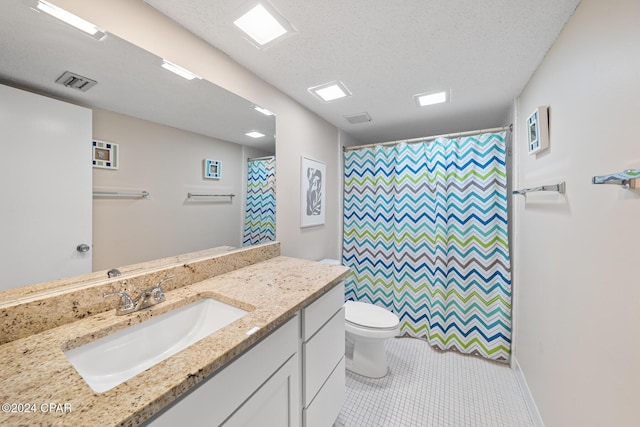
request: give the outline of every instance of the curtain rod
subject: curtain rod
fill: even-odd
[[[251,158],[247,158],[247,161],[251,161],[266,160],[271,160],[275,158],[275,156],[265,156],[263,157]]]
[[[453,133],[433,136],[409,139],[384,142],[347,147],[343,147],[343,151],[349,151],[378,146],[389,146],[401,143],[412,143],[432,141],[438,138],[446,138],[467,136],[476,135],[483,133],[498,132],[507,130],[512,131],[513,126],[511,123],[509,126],[486,129]]]

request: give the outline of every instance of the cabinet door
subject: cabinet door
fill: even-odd
[[[270,416],[276,418],[288,411],[297,415],[290,417],[290,424],[281,425],[297,427],[301,423],[299,357],[297,352],[299,335],[299,317],[297,315],[218,372],[214,374],[149,420],[143,425],[157,427],[171,427],[186,425],[190,427],[203,426],[219,426],[226,422],[236,425],[247,417],[251,418],[255,412],[262,413],[259,403],[269,401],[268,391],[273,391],[274,397],[270,407],[264,408],[264,417]],[[246,406],[237,419],[232,421],[233,416],[250,401],[257,402]],[[289,402],[282,401],[284,390],[288,390]],[[264,424],[258,423],[257,426],[281,426],[278,424]],[[260,396],[256,397],[258,390],[262,390]],[[263,388],[267,383],[271,383],[268,388]],[[283,366],[291,367],[282,371]],[[278,375],[277,379],[271,382]]]
[[[227,420],[221,425],[225,427],[244,427],[263,426],[286,427],[299,427],[300,423],[299,389],[299,372],[298,355],[296,354],[285,364],[265,383]]]
[[[3,267],[0,289],[7,289],[91,272],[91,251],[80,252],[75,249],[80,244],[92,245],[92,169],[91,162],[92,112],[88,109],[6,86],[0,85],[0,198],[2,202],[0,206],[0,255]]]

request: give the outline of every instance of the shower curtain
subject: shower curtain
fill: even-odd
[[[424,338],[433,346],[442,350],[451,349],[499,361],[509,361],[511,336],[511,273],[507,232],[507,188],[505,154],[505,131],[451,139],[440,138],[428,143],[400,144],[389,147],[378,146],[345,152],[344,226],[343,263],[353,270],[346,283],[346,299],[364,301],[390,309],[400,317],[402,335]]]
[[[243,236],[243,246],[248,246],[273,241],[275,240],[275,158],[271,158],[249,159],[247,167],[248,174],[247,179],[245,222]]]

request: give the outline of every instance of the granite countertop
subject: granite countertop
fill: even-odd
[[[0,376],[2,383],[0,394],[0,425],[14,426],[59,425],[134,426],[147,419],[290,319],[295,313],[335,286],[349,271],[347,267],[329,265],[298,259],[280,256],[167,292],[166,301],[148,309],[123,316],[115,316],[115,309],[0,345]],[[62,352],[205,297],[211,297],[249,311],[246,315],[180,352],[114,388],[103,393],[95,393],[81,377]],[[247,335],[247,331],[257,328],[257,332]]]

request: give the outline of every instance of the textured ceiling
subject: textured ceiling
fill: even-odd
[[[161,68],[161,59],[154,55],[110,34],[100,42],[45,14],[29,8],[26,2],[19,0],[3,0],[0,15],[0,82],[42,93],[90,107],[97,107],[212,137],[261,149],[266,152],[275,152],[275,120],[254,111],[251,103],[205,80],[188,81]],[[65,70],[99,81],[97,85],[86,92],[81,92],[54,83]],[[261,130],[267,137],[255,140],[243,134],[252,130]]]
[[[378,0],[269,0],[272,5],[298,30],[295,34],[264,50],[258,50],[232,25],[247,0],[144,0],[149,4],[236,60],[262,78],[361,142],[367,143],[500,126],[505,126],[512,101],[521,91],[577,6],[580,0],[406,0],[400,1]],[[348,98],[327,103],[321,102],[307,92],[307,88],[340,79],[354,95]],[[434,106],[417,108],[413,94],[450,90],[450,103]],[[351,125],[343,116],[368,112],[373,121]]]

